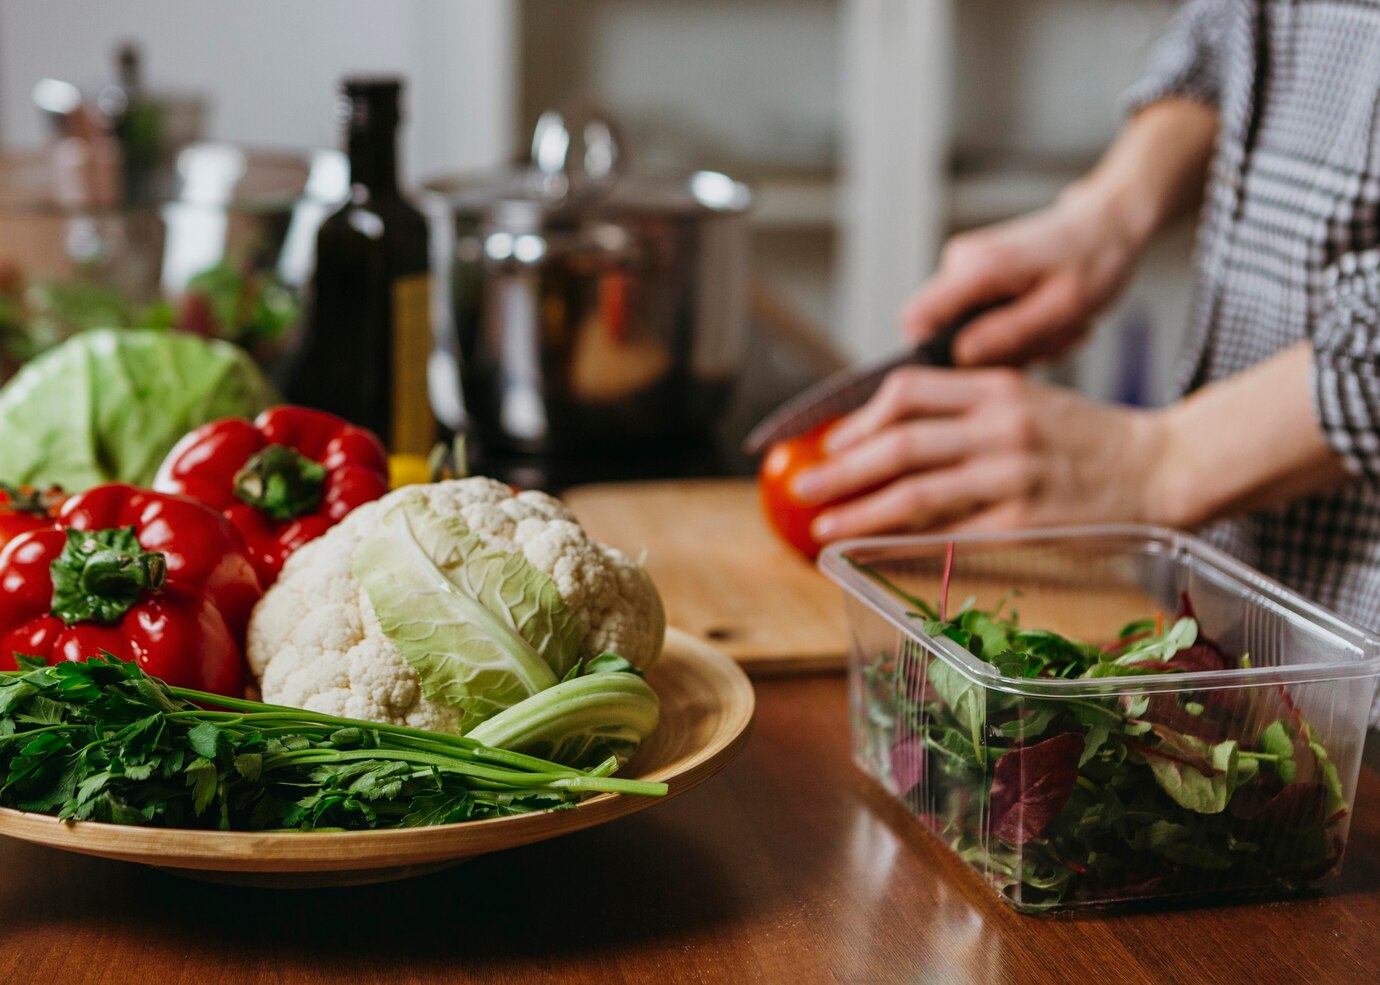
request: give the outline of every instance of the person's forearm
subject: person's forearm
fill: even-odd
[[[1199,102],[1175,98],[1152,103],[1131,118],[1092,172],[1066,189],[1066,197],[1095,202],[1099,208],[1106,210],[1136,245],[1142,245],[1172,220],[1196,209],[1201,202],[1220,120],[1216,110]]]
[[[1159,413],[1162,448],[1148,465],[1147,509],[1153,521],[1188,528],[1222,516],[1286,503],[1305,495],[1338,487],[1351,477],[1325,439],[1313,405],[1311,384],[1312,344],[1303,342],[1250,369],[1206,387]]]

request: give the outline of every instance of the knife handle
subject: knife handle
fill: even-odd
[[[917,344],[913,349],[912,360],[914,364],[950,368],[954,366],[952,347],[957,335],[972,322],[983,315],[1010,302],[1012,297],[1003,297],[996,300],[979,305],[969,309],[945,325],[933,336]]]

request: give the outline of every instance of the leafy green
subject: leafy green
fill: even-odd
[[[1310,749],[1314,756],[1326,790],[1327,798],[1324,810],[1329,817],[1345,814],[1349,808],[1344,798],[1344,792],[1337,769],[1330,761],[1325,749],[1320,743],[1311,742]]]
[[[8,371],[14,363],[22,363],[89,329],[157,328],[175,329],[196,335],[223,339],[249,348],[281,337],[300,317],[301,305],[297,292],[267,270],[251,270],[242,274],[238,265],[219,263],[191,277],[177,310],[166,298],[140,304],[85,270],[73,278],[43,280],[27,285],[18,270],[0,261],[0,370]]]
[[[1211,848],[1196,842],[1194,829],[1186,825],[1164,820],[1158,820],[1138,830],[1133,842],[1135,847],[1149,850],[1175,863],[1213,871],[1221,871],[1231,868],[1230,860],[1220,855]]]
[[[1234,788],[1236,775],[1236,743],[1230,740],[1212,747],[1192,736],[1175,734],[1166,730],[1160,742],[1155,748],[1146,747],[1141,751],[1159,786],[1179,805],[1202,814],[1218,813],[1224,810]]]
[[[32,285],[21,299],[25,318],[22,327],[36,350],[43,351],[82,331],[95,328],[130,327],[136,323],[134,311],[121,292],[110,286],[83,277],[64,281],[48,281]]]
[[[1125,665],[1145,661],[1167,661],[1177,653],[1193,645],[1197,638],[1198,627],[1195,619],[1186,616],[1178,619],[1168,631],[1161,636],[1150,635],[1142,641],[1132,644],[1124,649],[1114,662],[1120,665]]]
[[[444,823],[570,806],[592,792],[664,795],[665,784],[611,778],[612,760],[586,772],[486,745],[468,738],[350,720],[312,712],[174,688],[144,674],[138,665],[106,657],[0,674],[0,805],[55,815],[63,819],[160,826],[252,830],[294,828],[382,828]],[[192,701],[225,709],[206,711]],[[604,675],[642,682],[629,674]]]
[[[933,659],[928,666],[928,680],[972,744],[975,755],[981,756],[982,739],[981,735],[985,712],[982,689],[960,671],[939,659]]]
[[[463,710],[465,731],[497,713],[556,684],[559,678],[534,642],[552,651],[569,650],[561,613],[569,614],[550,580],[518,555],[489,550],[454,517],[444,517],[423,504],[399,504],[390,510],[357,548],[354,569],[387,636],[417,672],[426,698]]]
[[[1349,810],[1342,778],[1310,726],[1279,686],[1137,691],[1125,680],[1242,666],[1203,633],[1186,598],[1181,613],[1161,632],[1158,618],[1133,622],[1102,647],[1019,624],[1015,614],[969,606],[942,622],[928,603],[911,612],[932,646],[883,655],[862,669],[867,698],[859,707],[860,755],[964,859],[1023,907],[1227,888],[1295,890],[1336,869],[1343,839],[1337,825]],[[1088,681],[1122,679],[1105,697],[1090,688],[1070,697],[1037,697],[985,685],[964,669],[957,646],[1014,681],[1058,678]]]
[[[111,481],[149,486],[166,454],[185,433],[209,421],[228,416],[253,416],[276,400],[271,387],[247,355],[231,344],[167,331],[131,329],[102,329],[85,332],[31,361],[0,390],[0,474],[13,483],[39,485],[57,484],[74,491]]]
[[[294,292],[269,273],[260,271],[244,275],[232,265],[220,263],[194,275],[187,283],[180,328],[194,330],[232,340],[247,347],[281,336],[300,317],[300,304]],[[200,305],[204,305],[210,315],[210,325],[186,324]]]
[[[1262,751],[1275,757],[1274,768],[1281,782],[1287,784],[1295,781],[1297,768],[1294,758],[1294,740],[1285,722],[1281,720],[1275,720],[1261,734],[1259,742]]]

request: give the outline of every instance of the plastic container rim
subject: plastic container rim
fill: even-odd
[[[1063,697],[1191,690],[1380,677],[1380,638],[1189,534],[1160,526],[1137,524],[1110,524],[954,535],[887,536],[846,540],[827,546],[817,562],[819,569],[841,588],[973,683],[1003,692],[1032,697]],[[1256,597],[1242,597],[1243,604],[1258,605],[1264,602],[1286,610],[1339,637],[1360,650],[1359,658],[1297,664],[1285,667],[1265,666],[1219,671],[1178,672],[1171,675],[1120,675],[1089,680],[1012,678],[1000,674],[996,668],[949,641],[927,635],[902,601],[854,568],[847,558],[849,552],[885,549],[897,552],[956,544],[1021,544],[1092,539],[1100,537],[1134,537],[1159,541],[1176,556],[1192,556],[1249,589]]]

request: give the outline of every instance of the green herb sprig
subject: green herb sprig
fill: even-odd
[[[46,666],[20,657],[22,670],[0,674],[0,805],[76,820],[228,830],[389,828],[439,824],[571,806],[588,795],[602,792],[664,796],[665,784],[615,778],[612,758],[587,772],[488,746],[465,738],[401,726],[367,723],[319,713],[170,687],[132,664],[106,656],[86,662]]]

